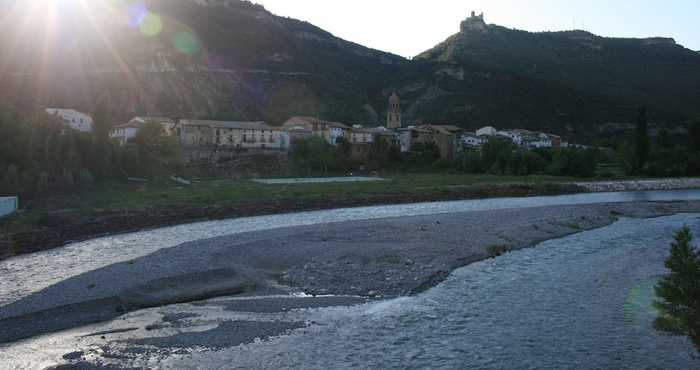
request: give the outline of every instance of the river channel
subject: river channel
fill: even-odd
[[[508,368],[685,369],[698,367],[689,340],[661,335],[650,327],[656,313],[651,305],[655,280],[666,271],[663,264],[674,231],[685,224],[700,237],[700,214],[693,213],[645,219],[621,219],[608,226],[542,242],[533,247],[513,252],[458,268],[442,283],[418,295],[347,307],[331,307],[262,314],[235,313],[242,320],[307,322],[311,324],[283,335],[230,348],[187,348],[178,354],[134,356],[124,359],[99,360],[99,364],[112,364],[113,368],[129,367],[195,369],[242,368],[474,368]],[[254,230],[352,220],[551,205],[660,200],[700,200],[699,190],[681,190],[569,195],[565,196],[477,200],[305,212],[304,216],[278,215],[186,225],[96,239],[0,262],[0,306],[9,304],[56,282],[119,261],[125,261],[187,241]],[[10,368],[41,368],[53,356],[93,346],[82,334],[96,331],[93,327],[44,335],[0,346],[0,361]],[[103,326],[118,330],[120,320],[128,322],[127,326],[149,321],[150,316],[197,310],[201,320],[226,314],[215,305],[179,305],[138,311]],[[212,323],[201,325],[201,330],[211,329]],[[139,246],[125,251],[123,245]],[[210,302],[236,299],[223,297]]]

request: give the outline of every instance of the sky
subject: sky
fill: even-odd
[[[396,0],[251,0],[276,15],[306,21],[331,33],[337,37],[375,49],[392,53],[405,57],[413,57],[433,47],[459,31],[460,22],[470,16],[471,12],[484,13],[484,22],[509,28],[534,32],[584,29],[599,36],[632,38],[665,37],[674,38],[678,44],[692,50],[700,50],[700,0],[503,0],[438,0],[418,1]]]

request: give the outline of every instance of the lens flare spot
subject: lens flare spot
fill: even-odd
[[[644,280],[637,284],[629,293],[624,306],[624,320],[630,325],[635,326],[651,324],[651,323],[658,313],[651,303],[656,297],[654,291],[654,285],[658,282],[659,278],[657,277],[652,277]]]
[[[158,16],[152,13],[147,13],[144,17],[139,26],[141,32],[147,35],[152,36],[158,35],[163,29],[163,24],[162,19]]]
[[[126,14],[126,19],[127,25],[133,28],[139,27],[145,17],[147,13],[147,9],[145,5],[141,3],[134,3],[127,9]]]
[[[192,55],[196,53],[199,49],[199,43],[195,36],[187,32],[181,31],[174,35],[173,40],[174,45],[177,51],[183,54],[188,55]]]

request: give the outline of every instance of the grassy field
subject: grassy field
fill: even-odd
[[[264,184],[247,180],[222,180],[204,181],[189,185],[176,182],[169,178],[159,178],[151,179],[148,190],[136,192],[128,189],[125,184],[111,184],[105,187],[67,196],[55,196],[40,200],[20,201],[19,211],[0,219],[0,233],[34,229],[41,224],[40,219],[45,213],[58,211],[79,216],[93,215],[98,218],[101,213],[109,211],[135,209],[153,204],[176,203],[188,203],[205,204],[237,199],[255,199],[275,197],[300,197],[320,194],[333,195],[372,194],[398,192],[421,193],[430,193],[453,187],[464,187],[477,189],[512,184],[540,184],[573,181],[569,178],[542,176],[509,177],[485,175],[470,175],[425,173],[385,176],[386,181],[310,183]]]

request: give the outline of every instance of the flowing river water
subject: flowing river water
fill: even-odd
[[[271,339],[229,348],[188,348],[180,354],[136,356],[125,363],[113,358],[116,368],[126,367],[195,369],[242,368],[531,368],[685,369],[700,367],[692,358],[693,350],[687,339],[664,336],[650,327],[656,313],[651,304],[655,280],[667,270],[662,266],[674,231],[685,224],[700,237],[700,214],[681,214],[649,219],[623,219],[605,227],[539,243],[535,246],[459,268],[436,287],[417,295],[349,307],[331,307],[264,314],[224,313],[214,306],[175,305],[134,312],[110,323],[96,324],[115,330],[126,320],[132,326],[165,313],[176,314],[185,306],[189,311],[200,310],[201,320],[208,315],[239,315],[241,320],[282,321],[301,321],[314,324]],[[128,260],[190,240],[286,226],[361,219],[553,205],[642,200],[677,200],[700,199],[700,190],[568,195],[564,196],[460,201],[306,212],[304,216],[280,215],[201,223],[101,238],[43,252],[0,261],[0,306],[11,303],[58,281],[112,263]],[[95,347],[83,334],[97,330],[77,328],[0,346],[0,368],[40,368],[51,363],[53,358],[77,349]],[[125,252],[123,245],[138,245]],[[201,325],[202,332],[214,324]]]

